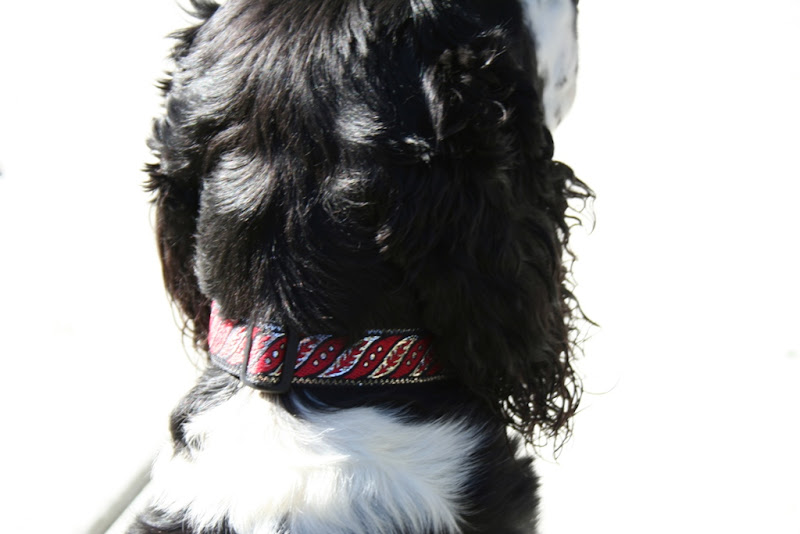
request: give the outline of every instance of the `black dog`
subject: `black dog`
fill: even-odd
[[[229,0],[221,6],[192,0],[201,23],[178,34],[174,71],[164,85],[166,114],[156,121],[151,146],[159,161],[148,169],[157,208],[158,239],[167,288],[184,314],[196,344],[209,352],[209,369],[172,415],[173,444],[154,467],[151,504],[130,532],[345,534],[527,533],[535,531],[537,481],[523,443],[566,434],[581,391],[571,367],[574,321],[582,316],[568,284],[568,201],[592,195],[567,166],[553,161],[552,128],[570,105],[574,89],[576,0]]]

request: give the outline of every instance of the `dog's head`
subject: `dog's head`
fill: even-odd
[[[185,314],[196,343],[204,346],[211,298],[228,318],[271,320],[306,333],[355,333],[372,328],[421,327],[433,332],[437,356],[450,374],[482,398],[510,424],[531,438],[535,428],[559,432],[576,408],[579,391],[570,363],[572,324],[578,309],[567,284],[568,200],[591,194],[566,166],[553,161],[550,131],[571,102],[574,66],[574,1],[518,1],[358,0],[299,2],[283,0],[229,0],[222,7],[193,0],[202,23],[177,34],[174,71],[164,84],[165,114],[156,121],[151,146],[159,162],[148,167],[157,210],[157,229],[167,289]],[[568,37],[566,52],[552,48],[562,34],[548,35],[547,14],[557,14]],[[566,67],[552,58],[567,57]]]

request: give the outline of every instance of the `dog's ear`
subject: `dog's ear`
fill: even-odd
[[[145,165],[149,176],[146,189],[154,194],[153,202],[156,212],[156,233],[165,287],[185,319],[185,330],[198,348],[206,348],[211,303],[200,291],[195,273],[195,236],[201,186],[202,145],[198,142],[201,136],[183,116],[184,105],[172,73],[160,85],[166,100],[165,115],[156,119],[148,145],[157,159],[156,163]],[[171,35],[176,41],[171,57],[177,64],[189,51],[202,23],[214,13],[218,6],[206,0],[192,0],[193,14],[201,23]]]
[[[509,423],[532,441],[536,429],[555,434],[570,428],[567,423],[577,406],[580,388],[572,367],[571,323],[577,306],[567,284],[567,269],[563,260],[570,234],[566,214],[570,197],[587,197],[590,193],[568,167],[552,160],[553,146],[542,108],[529,48],[512,29],[497,26],[491,31],[470,26],[470,21],[441,16],[426,28],[423,20],[418,30],[423,44],[424,86],[436,139],[428,164],[416,166],[412,176],[403,176],[389,218],[379,237],[385,255],[402,266],[421,304],[425,325],[435,334],[437,355],[458,380],[488,401]],[[441,21],[448,20],[452,25],[443,31]]]
[[[206,349],[210,307],[210,301],[200,292],[194,269],[196,218],[199,205],[197,184],[179,183],[172,177],[163,173],[161,164],[147,165],[151,178],[146,187],[156,194],[153,202],[156,209],[156,233],[165,286],[169,294],[185,318],[185,330],[198,348]]]

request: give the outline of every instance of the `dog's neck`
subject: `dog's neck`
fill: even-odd
[[[326,386],[374,386],[424,383],[444,379],[445,375],[441,367],[433,360],[430,336],[419,330],[372,330],[357,340],[329,335],[312,335],[301,338],[276,325],[267,323],[237,322],[223,317],[218,305],[213,303],[209,332],[209,354],[214,365],[240,378],[242,382],[254,388],[276,393],[284,393],[291,384]]]

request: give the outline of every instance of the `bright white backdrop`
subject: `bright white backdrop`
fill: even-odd
[[[542,534],[708,532],[798,534],[800,530],[800,354],[799,145],[800,141],[800,4],[796,0],[643,2],[634,0],[581,2],[581,72],[576,106],[556,134],[557,154],[596,190],[596,230],[576,236],[578,292],[587,311],[601,325],[587,342],[580,368],[588,391],[573,436],[556,463],[542,450]],[[163,36],[187,20],[171,0],[48,2],[8,2],[0,19],[0,348],[5,378],[0,398],[3,433],[0,469],[4,531],[19,533],[85,532],[115,501],[165,437],[167,413],[194,375],[162,291],[140,166],[149,157],[143,142],[159,102],[152,82],[163,69],[168,43]]]

